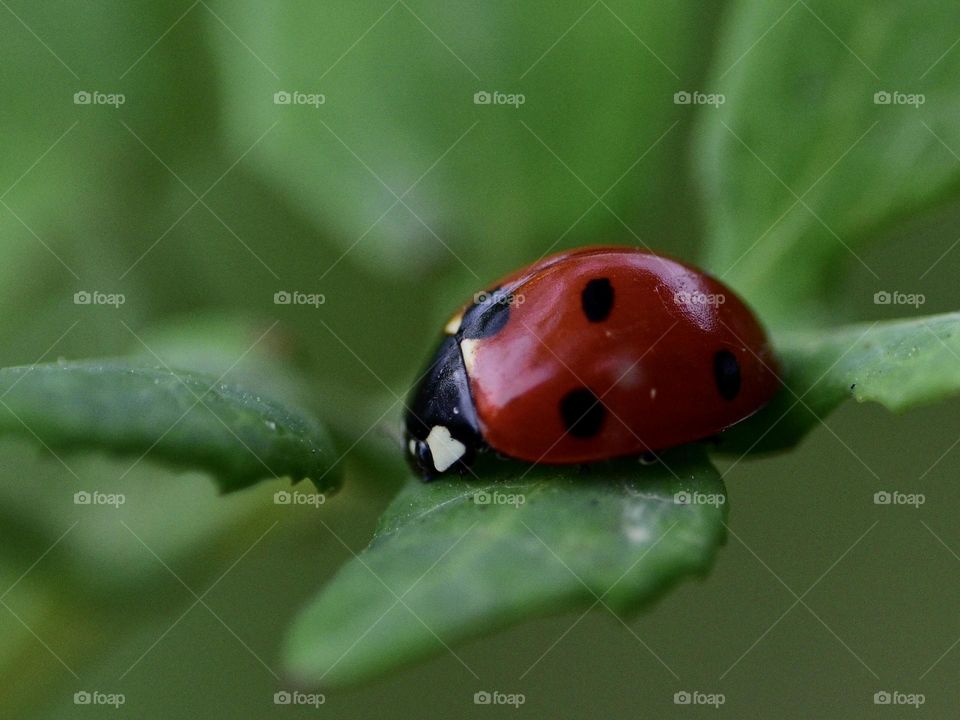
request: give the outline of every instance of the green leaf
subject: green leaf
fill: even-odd
[[[202,469],[212,474],[223,491],[237,490],[266,477],[290,476],[295,482],[308,477],[322,490],[335,489],[336,481],[330,470],[335,455],[323,427],[314,418],[213,378],[112,360],[96,362],[75,362],[0,369],[0,432],[21,434],[55,450],[99,450],[130,455],[146,455],[181,468]]]
[[[311,392],[309,374],[303,367],[295,339],[274,323],[259,322],[225,313],[201,314],[195,311],[187,318],[180,318],[140,330],[136,339],[132,339],[126,355],[141,360],[145,365],[158,364],[173,368],[188,368],[193,372],[220,378],[229,384],[256,388],[267,396],[282,403],[304,404],[307,409],[314,409],[313,400],[326,405],[316,408],[319,415],[324,416],[326,407],[331,405],[330,399]]]
[[[390,505],[368,549],[345,565],[293,625],[285,651],[289,674],[305,683],[333,686],[355,683],[456,644],[536,616],[606,606],[618,613],[638,609],[685,575],[706,573],[725,534],[725,490],[718,474],[699,451],[687,450],[666,456],[664,465],[645,466],[626,460],[586,474],[574,469],[538,468],[525,472],[514,464],[481,482],[455,479],[431,483],[411,482]],[[677,494],[685,492],[714,504],[677,502]]]
[[[256,49],[260,65],[228,33],[213,32],[221,62],[227,136],[237,154],[249,149],[266,129],[273,128],[246,160],[297,206],[343,251],[369,268],[401,277],[439,263],[487,280],[555,245],[595,242],[598,236],[659,245],[669,238],[692,234],[692,189],[675,165],[685,146],[683,121],[691,116],[689,109],[674,105],[673,95],[682,86],[695,84],[705,66],[718,8],[700,4],[612,0],[592,6],[576,0],[562,0],[543,7],[524,3],[483,4],[413,0],[392,5],[340,3],[335,11],[320,3],[222,4],[223,20]],[[476,92],[523,94],[523,104],[475,104]],[[274,104],[276,92],[324,95],[324,104]]]
[[[759,2],[739,0],[731,6],[707,91],[723,93],[727,101],[718,109],[701,112],[701,133],[695,156],[705,190],[709,228],[706,265],[740,291],[771,324],[797,327],[836,317],[835,295],[831,295],[852,268],[870,281],[880,281],[863,249],[896,223],[957,196],[960,191],[960,127],[955,120],[960,107],[960,53],[947,51],[955,44],[960,5],[926,1],[910,5],[887,0],[862,6],[824,0]],[[889,93],[890,104],[875,103],[876,93]],[[923,96],[910,105],[910,95]]]
[[[140,272],[121,278],[152,241],[183,212],[192,198],[163,165],[173,167],[188,183],[206,188],[236,157],[225,158],[211,171],[210,179],[197,179],[192,167],[216,151],[216,104],[208,101],[215,91],[209,74],[192,72],[209,57],[202,43],[202,15],[166,4],[136,0],[121,7],[92,2],[81,11],[67,2],[45,7],[13,2],[4,7],[0,35],[6,71],[0,75],[0,94],[4,99],[0,145],[0,258],[0,295],[4,308],[29,308],[31,312],[5,312],[0,320],[6,340],[15,331],[26,336],[43,320],[49,327],[62,325],[66,297],[79,289],[122,290],[132,302],[155,280]],[[74,103],[75,93],[92,92],[125,96],[120,106]],[[189,289],[189,272],[171,273],[181,291]],[[164,307],[165,298],[149,296],[154,310]],[[104,342],[116,336],[104,331]],[[174,22],[178,31],[166,35]],[[96,44],[82,40],[96,36]],[[166,43],[155,42],[164,33]]]
[[[848,326],[826,331],[794,331],[777,337],[776,348],[781,361],[784,387],[769,405],[754,416],[725,433],[720,448],[734,452],[778,450],[792,446],[812,427],[844,401],[851,398],[859,402],[877,402],[893,411],[900,412],[960,394],[960,312],[942,315]]]

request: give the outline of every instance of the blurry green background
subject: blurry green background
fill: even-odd
[[[917,314],[915,308],[874,305],[878,289],[925,294],[924,314],[957,308],[958,234],[958,92],[943,91],[958,70],[960,18],[945,2],[924,2],[908,12],[888,3],[825,3],[647,2],[253,2],[2,0],[0,9],[0,365],[153,351],[174,365],[224,372],[253,388],[306,403],[328,421],[346,452],[346,489],[320,509],[274,506],[275,481],[223,498],[202,475],[172,473],[145,461],[69,455],[66,467],[43,448],[21,440],[0,440],[0,717],[253,717],[320,714],[342,718],[519,715],[535,717],[682,717],[697,710],[673,704],[677,689],[725,693],[724,717],[872,717],[875,691],[923,692],[928,712],[943,717],[957,705],[960,649],[942,656],[960,637],[960,537],[953,510],[960,505],[957,401],[895,417],[875,407],[846,406],[789,455],[735,464],[727,476],[732,535],[707,580],[683,584],[630,625],[679,677],[679,681],[618,623],[600,611],[579,622],[521,681],[520,677],[570,626],[576,615],[533,622],[457,650],[482,679],[479,683],[449,654],[365,687],[329,693],[321,710],[275,707],[281,638],[294,614],[370,536],[378,515],[406,476],[397,441],[399,405],[448,312],[475,289],[546,252],[596,242],[650,246],[706,265],[732,282],[775,326]],[[127,495],[121,509],[76,507],[72,494],[80,487]],[[474,691],[524,692],[522,710],[474,706]],[[876,106],[874,91],[929,92],[921,108]],[[77,707],[74,692],[124,692],[124,709]],[[874,491],[924,492],[923,508],[875,506]],[[727,94],[722,108],[675,104],[677,91]],[[322,307],[274,305],[274,292],[324,293]],[[122,307],[75,305],[77,291],[123,293]],[[478,91],[523,93],[522,107],[474,104]],[[275,104],[276,92],[324,94],[321,106]],[[123,105],[74,104],[77,92],[122,93]],[[792,609],[803,593],[870,527],[865,538]],[[823,265],[815,283],[795,270],[811,257]]]

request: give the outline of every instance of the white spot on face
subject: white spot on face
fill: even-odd
[[[466,446],[452,437],[448,429],[443,426],[433,426],[426,439],[426,443],[430,449],[435,469],[439,472],[444,472],[462,457],[466,450]]]
[[[463,316],[463,312],[459,312],[451,318],[444,327],[444,332],[449,335],[454,335],[459,330]]]
[[[408,442],[408,448],[410,455],[415,456],[416,454],[416,440],[410,439]]]
[[[476,353],[479,342],[479,339],[468,339],[461,340],[460,346],[466,371],[469,376],[473,374],[476,358]]]

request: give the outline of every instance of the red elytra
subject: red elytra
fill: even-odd
[[[589,247],[550,256],[499,281],[489,293],[481,293],[446,325],[448,335],[414,397],[407,419],[409,449],[421,471],[428,477],[452,469],[463,471],[477,450],[489,448],[514,459],[551,464],[584,463],[660,450],[713,436],[762,408],[778,389],[776,362],[764,330],[749,308],[723,283],[674,259],[635,248]]]

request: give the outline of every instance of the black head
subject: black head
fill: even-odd
[[[496,335],[506,324],[510,316],[510,307],[518,300],[501,288],[475,294],[474,301],[448,329],[423,379],[415,391],[407,415],[407,449],[414,468],[428,481],[446,472],[466,473],[478,452],[488,448],[480,431],[460,344],[464,340],[478,340]]]
[[[457,337],[452,335],[444,338],[433,359],[427,372],[414,392],[405,420],[408,457],[415,470],[427,481],[447,472],[465,472],[483,444],[469,387],[467,374]]]
[[[502,287],[477,294],[458,320],[454,320],[436,353],[426,374],[415,391],[406,418],[406,433],[409,457],[415,469],[427,480],[448,472],[467,472],[478,451],[488,449],[480,431],[461,348],[461,341],[476,341],[493,336],[505,326],[510,316],[512,306],[519,299]]]

